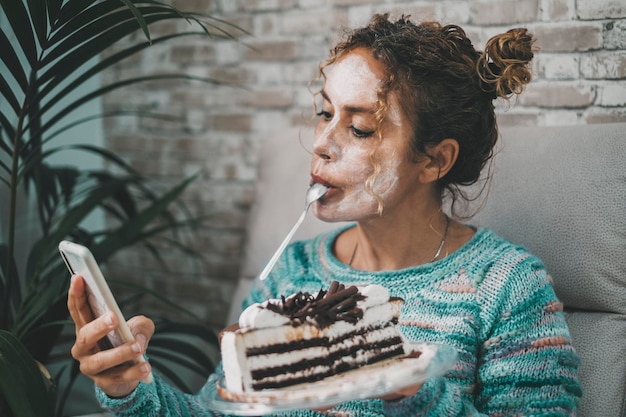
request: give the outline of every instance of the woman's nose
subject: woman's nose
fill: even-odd
[[[324,131],[316,133],[313,145],[313,151],[316,156],[325,161],[335,161],[338,157],[339,149],[333,135],[332,129],[325,129]]]

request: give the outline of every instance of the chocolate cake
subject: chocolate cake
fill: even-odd
[[[273,388],[279,388],[318,380],[369,364],[375,363],[405,353],[405,340],[396,326],[403,300],[399,298],[391,298],[387,289],[378,285],[346,286],[334,281],[328,290],[321,289],[316,295],[301,292],[250,306],[240,315],[238,327],[224,330],[221,336],[221,349],[225,378],[226,389],[235,392],[252,391]]]

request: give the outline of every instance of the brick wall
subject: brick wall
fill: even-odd
[[[141,56],[124,63],[106,75],[107,81],[123,76],[177,70],[242,85],[246,88],[196,83],[167,82],[146,84],[110,95],[104,102],[106,110],[135,107],[179,117],[174,123],[163,117],[150,119],[120,118],[106,121],[105,129],[108,145],[141,171],[166,184],[172,184],[187,175],[202,173],[184,197],[192,212],[207,217],[207,227],[190,240],[194,247],[206,255],[201,262],[174,253],[168,257],[173,271],[165,271],[141,249],[125,251],[110,269],[118,277],[130,277],[160,292],[176,297],[188,308],[217,326],[223,325],[238,275],[246,233],[247,214],[253,201],[257,164],[256,152],[261,137],[284,127],[305,125],[311,114],[311,97],[307,87],[317,67],[337,38],[340,27],[362,25],[375,12],[389,11],[393,15],[410,14],[414,20],[435,20],[462,25],[479,49],[490,36],[516,26],[525,26],[535,33],[540,49],[534,63],[535,79],[514,106],[498,105],[500,125],[566,125],[626,121],[626,3],[622,0],[446,0],[438,1],[292,0],[177,0],[172,3],[182,9],[212,13],[245,29],[251,34],[241,38],[241,43],[218,39],[190,38],[152,47]],[[183,22],[176,28],[170,23],[154,28],[154,35],[189,29]],[[144,312],[162,308],[147,302],[139,308]]]

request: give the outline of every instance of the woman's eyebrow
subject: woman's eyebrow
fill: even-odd
[[[348,106],[344,106],[344,109],[349,112],[354,113],[364,113],[375,114],[376,110],[375,108],[355,105],[346,105]],[[320,92],[320,94],[324,100],[332,104],[332,102],[328,96],[324,89],[323,88]]]

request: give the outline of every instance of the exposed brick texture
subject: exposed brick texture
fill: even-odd
[[[211,14],[250,32],[237,42],[219,38],[188,37],[153,46],[140,55],[127,60],[103,76],[105,83],[124,77],[178,71],[215,80],[217,84],[187,81],[156,81],[118,91],[104,99],[105,110],[142,109],[158,116],[139,120],[132,117],[105,119],[105,133],[110,147],[140,171],[169,186],[192,174],[200,175],[183,196],[190,212],[205,218],[205,227],[186,240],[205,257],[201,260],[175,253],[165,256],[171,268],[168,272],[144,249],[126,250],[108,270],[119,278],[135,280],[169,296],[217,327],[223,325],[239,272],[246,235],[246,225],[255,190],[259,144],[264,135],[291,126],[305,126],[312,115],[312,98],[308,88],[318,65],[341,33],[342,27],[365,24],[373,12],[391,12],[393,16],[408,14],[415,20],[437,20],[461,25],[480,49],[489,37],[515,26],[527,26],[536,36],[540,49],[533,64],[534,81],[516,103],[496,103],[500,125],[560,125],[626,121],[626,3],[622,0],[333,0],[172,0],[172,4],[184,10]],[[193,29],[183,22],[159,24],[153,28],[153,37]],[[163,307],[147,299],[138,309],[142,314],[163,311]],[[124,42],[142,40],[140,33]]]

